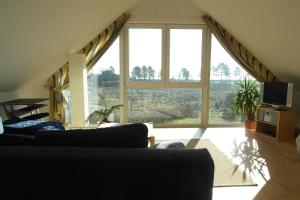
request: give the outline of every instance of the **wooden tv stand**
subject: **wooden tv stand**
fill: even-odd
[[[295,112],[291,109],[285,110],[277,110],[271,107],[266,107],[258,106],[256,112],[256,133],[279,141],[290,140],[294,139],[294,134],[296,122],[296,116]]]

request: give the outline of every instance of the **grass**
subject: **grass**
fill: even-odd
[[[150,122],[162,124],[199,124],[201,120],[199,116],[202,104],[202,93],[201,89],[183,89],[179,88],[171,89],[159,89],[156,88],[152,89],[128,89],[128,114],[130,122]],[[209,111],[209,124],[220,124],[239,123],[241,119],[232,119],[228,118],[230,100],[227,96],[235,91],[235,86],[234,81],[225,80],[221,81],[219,80],[211,84]],[[105,94],[105,102],[107,106],[119,104],[119,87],[114,88],[107,88],[107,92],[105,92],[105,88],[102,88]],[[94,88],[89,90],[89,112],[104,106],[104,101],[99,101],[99,98],[96,93],[90,91],[98,91]]]

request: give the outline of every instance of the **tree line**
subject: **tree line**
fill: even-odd
[[[231,80],[231,74],[232,76],[229,66],[222,62],[218,65],[217,66],[213,66],[211,67],[212,75],[215,77],[220,77],[220,78],[222,81],[224,77],[229,80],[230,78]],[[235,77],[235,79],[240,79],[242,74],[242,71],[240,67],[238,66],[236,66],[233,72],[233,74]]]
[[[155,77],[159,77],[161,72],[159,72],[156,76],[156,71],[150,66],[143,65],[142,67],[138,66],[135,66],[132,71],[130,79],[133,80],[155,80]],[[178,75],[178,80],[184,80],[186,81],[190,79],[190,73],[188,69],[186,68],[181,68],[181,69]],[[173,79],[175,79],[174,77]]]
[[[142,67],[137,66],[136,65],[133,69],[131,73],[131,80],[154,80],[155,78],[155,70],[150,66],[143,65]]]
[[[109,87],[116,86],[118,83],[119,85],[120,75],[116,74],[113,66],[109,66],[111,67],[103,69],[97,74],[93,75],[96,80],[98,80],[98,86],[101,87]],[[131,73],[130,80],[142,80],[146,81],[146,80],[150,81],[152,80],[159,79],[161,72],[156,73],[152,66],[148,66],[144,65],[142,67],[138,66],[136,66],[132,69]],[[211,67],[212,76],[216,77],[220,77],[220,81],[221,80],[225,79],[230,80],[232,75],[235,76],[236,80],[241,78],[242,72],[241,68],[237,65],[231,74],[231,72],[229,66],[224,63],[220,63],[219,65]],[[182,68],[181,68],[178,74],[178,78],[172,77],[171,79],[176,80],[174,79],[178,80],[187,81],[191,79],[191,74],[188,68],[184,67]]]

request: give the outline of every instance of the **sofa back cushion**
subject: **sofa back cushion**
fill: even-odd
[[[0,168],[2,185],[0,190],[3,198],[6,196],[10,199],[51,200],[66,200],[70,199],[93,200],[162,200],[211,200],[214,174],[214,166],[213,161],[209,153],[206,149],[160,149],[138,148],[109,148],[55,147],[0,147],[0,159],[1,163]]]
[[[105,128],[85,129],[77,129],[61,131],[39,131],[36,136],[35,141],[35,146],[57,146],[90,147],[100,147],[123,148],[147,148],[148,144],[148,130],[147,126],[141,123],[136,123],[132,124],[121,125],[110,127]]]

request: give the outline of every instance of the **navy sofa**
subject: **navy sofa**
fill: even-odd
[[[56,199],[93,199],[113,200],[138,199],[145,200],[159,199],[182,200],[211,200],[214,174],[214,163],[207,149],[153,149],[147,148],[147,127],[143,124],[130,124],[115,127],[86,130],[46,131],[40,131],[32,138],[26,138],[27,145],[5,145],[4,141],[0,147],[0,163],[1,181],[0,194],[11,199],[41,199],[45,200]]]

